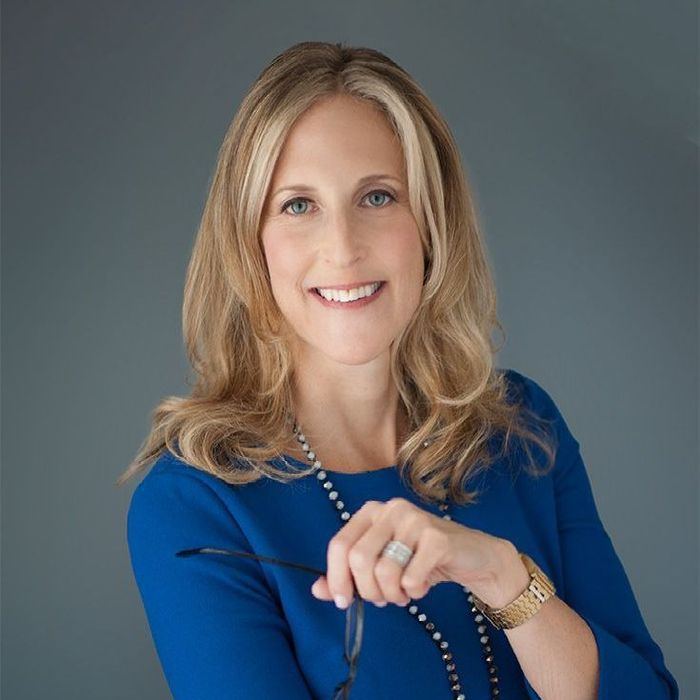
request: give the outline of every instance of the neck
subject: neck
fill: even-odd
[[[407,426],[404,412],[400,410],[398,392],[391,377],[388,352],[369,363],[362,365],[341,365],[315,358],[313,363],[296,363],[294,377],[294,401],[297,424],[305,434],[312,449],[326,468],[341,471],[367,471],[395,464],[397,448]],[[292,456],[304,458],[297,442],[293,439]]]

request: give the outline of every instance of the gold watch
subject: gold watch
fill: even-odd
[[[505,607],[498,609],[493,609],[478,598],[475,594],[471,594],[473,604],[489,621],[496,629],[509,629],[519,626],[535,614],[546,600],[555,594],[556,590],[552,582],[547,576],[527,554],[519,553],[530,575],[530,582],[527,588],[518,597]]]

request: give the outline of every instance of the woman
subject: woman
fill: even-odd
[[[246,96],[223,143],[187,275],[183,316],[187,349],[198,378],[190,397],[165,399],[154,413],[152,432],[120,483],[156,462],[133,494],[128,517],[128,540],[134,572],[166,679],[175,698],[330,698],[347,671],[343,658],[344,610],[357,597],[375,604],[367,606],[362,654],[351,688],[356,698],[678,698],[678,689],[643,621],[624,571],[598,516],[579,446],[551,398],[535,381],[515,371],[494,368],[495,294],[468,187],[449,128],[412,77],[378,51],[307,41],[283,52],[263,71]],[[175,555],[202,546],[259,554],[314,566],[326,573],[311,585],[307,574],[253,558]]]

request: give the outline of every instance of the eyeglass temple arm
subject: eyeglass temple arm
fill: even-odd
[[[181,557],[185,557],[201,553],[206,554],[220,554],[244,557],[266,562],[280,565],[314,574],[318,576],[325,576],[325,571],[302,564],[287,561],[276,558],[240,551],[211,547],[200,547],[176,552],[176,556]]]
[[[349,696],[349,691],[355,679],[357,671],[357,663],[362,642],[364,622],[364,611],[363,600],[358,596],[354,596],[352,605],[346,610],[345,660],[349,667],[349,677],[335,687],[333,700],[347,700]],[[177,551],[175,556],[186,557],[198,554],[221,554],[249,558],[308,572],[318,576],[325,576],[325,572],[316,568],[271,557],[240,551],[211,547],[202,547]],[[348,656],[349,637],[351,630],[352,611],[354,607],[356,616],[355,637],[352,650]]]

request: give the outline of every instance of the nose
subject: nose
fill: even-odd
[[[322,252],[324,260],[335,267],[350,267],[363,257],[364,246],[360,230],[350,214],[344,211],[339,211],[327,218],[327,223],[322,235]]]

